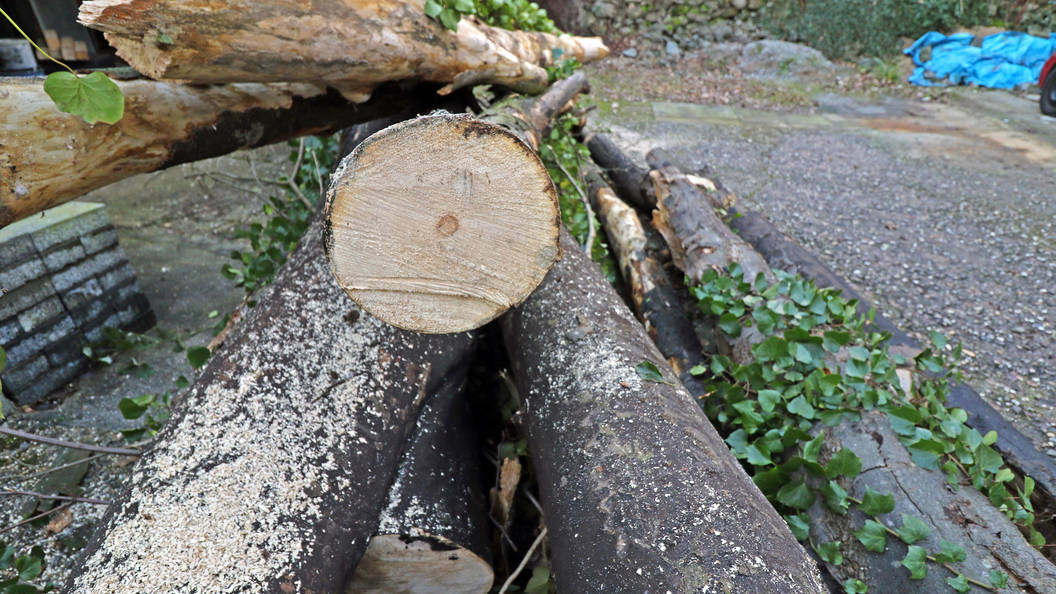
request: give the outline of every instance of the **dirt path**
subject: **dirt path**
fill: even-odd
[[[759,102],[757,79],[744,86],[728,75],[726,91],[713,91],[699,103],[626,100],[627,90],[643,84],[655,87],[670,81],[709,76],[693,69],[680,76],[678,63],[669,70],[634,80],[625,68],[616,84],[606,72],[595,77],[594,94],[603,104],[591,127],[609,130],[638,157],[654,145],[669,148],[688,168],[710,165],[746,206],[760,210],[840,273],[905,330],[921,339],[933,328],[964,344],[966,379],[1051,455],[1056,454],[1056,120],[1039,116],[1036,101],[1004,92],[960,89],[937,96],[904,86],[858,98],[808,76],[771,82],[770,97],[796,96],[798,101]],[[699,68],[699,61],[684,60],[682,67]],[[836,70],[836,77],[854,77],[845,70]]]

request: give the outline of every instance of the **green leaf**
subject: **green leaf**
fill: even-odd
[[[551,575],[549,568],[542,566],[536,566],[533,570],[532,575],[524,589],[525,594],[548,594]]]
[[[1011,481],[1014,477],[1013,472],[1008,468],[1003,468],[997,472],[994,478],[994,482],[1004,482]]]
[[[843,587],[846,594],[866,594],[868,591],[868,586],[860,580],[855,578],[849,578],[843,582]]]
[[[765,389],[759,391],[757,395],[758,401],[761,409],[767,412],[772,412],[777,404],[782,401],[782,396],[780,392],[775,390]]]
[[[192,347],[187,350],[187,357],[190,364],[193,368],[197,369],[205,365],[211,356],[211,351],[206,347]]]
[[[459,12],[465,14],[472,14],[475,12],[473,0],[455,0],[454,9]]]
[[[816,462],[824,439],[824,433],[822,432],[805,444],[803,448],[803,458],[811,462]]]
[[[808,515],[804,514],[799,514],[793,515],[789,514],[784,516],[784,517],[796,539],[803,542],[809,538],[809,532],[810,528]]]
[[[1035,547],[1041,547],[1046,544],[1046,540],[1044,536],[1037,530],[1031,527],[1029,537],[1029,542]]]
[[[800,395],[787,404],[787,410],[791,413],[798,415],[806,419],[814,419],[816,415],[816,412],[813,406],[808,402],[804,396]]]
[[[808,509],[815,499],[814,493],[801,481],[788,484],[781,488],[776,495],[776,499],[781,503],[789,507],[797,509]]]
[[[748,443],[747,440],[747,432],[743,429],[737,429],[726,438],[726,442],[737,457],[741,458],[745,457]]]
[[[998,437],[997,431],[991,430],[984,436],[982,441],[983,445],[989,446],[993,445],[996,441]]]
[[[946,339],[944,335],[936,331],[931,331],[930,334],[931,340],[937,351],[944,349],[947,343]]]
[[[911,579],[925,579],[927,571],[925,562],[927,555],[926,550],[919,546],[912,545],[908,547],[908,552],[900,564],[909,570]]]
[[[929,536],[931,532],[931,528],[920,519],[914,516],[902,513],[902,517],[903,525],[898,532],[900,539],[907,544],[911,545]]]
[[[841,448],[837,453],[833,455],[826,467],[826,473],[831,479],[840,476],[846,476],[852,478],[858,475],[861,471],[861,461],[854,452],[846,448]]]
[[[960,574],[954,578],[948,577],[945,579],[946,583],[952,587],[955,590],[962,593],[970,591],[971,587],[964,574]]]
[[[48,75],[44,84],[44,90],[54,102],[60,111],[80,116],[90,125],[98,121],[113,125],[122,118],[124,110],[124,97],[117,84],[101,72],[97,71],[81,77],[67,71],[59,71]]]
[[[1024,478],[1023,498],[1026,499],[1030,497],[1034,489],[1035,485],[1035,480],[1028,476]]]
[[[817,553],[822,560],[837,566],[841,565],[843,561],[843,557],[839,549],[841,543],[838,541],[832,541],[823,543],[816,548]]]
[[[908,449],[914,462],[923,468],[931,470],[938,470],[942,457],[945,452],[944,446],[940,443],[931,439],[922,439],[908,446]]]
[[[813,362],[813,356],[810,350],[804,345],[800,343],[795,343],[794,348],[794,358],[801,363],[809,364]]]
[[[165,33],[159,32],[156,38],[158,44],[163,45],[174,45],[174,40],[170,35]]]
[[[461,19],[461,15],[452,8],[444,8],[439,15],[439,19],[444,27],[450,30],[457,30],[458,24]]]
[[[732,337],[738,337],[741,333],[741,325],[738,316],[731,313],[725,313],[719,318],[718,326],[727,334]]]
[[[1004,572],[997,570],[991,570],[989,573],[989,580],[992,586],[996,588],[1004,588],[1007,584],[1009,576]]]
[[[846,514],[849,506],[849,501],[847,492],[834,480],[830,480],[819,489],[824,498],[826,505],[832,510],[842,515]]]
[[[27,555],[18,558],[15,562],[14,567],[18,573],[19,579],[26,581],[31,581],[40,575],[43,570],[43,558],[35,555]]]
[[[764,466],[773,464],[771,459],[769,453],[764,446],[752,444],[746,448],[747,460],[749,463],[755,466]]]
[[[883,553],[886,548],[886,531],[883,525],[873,520],[867,520],[861,529],[857,530],[854,534],[864,547],[870,551]]]
[[[118,402],[118,407],[124,418],[129,419],[136,419],[143,415],[155,398],[154,393],[132,398],[123,398]]]
[[[706,374],[709,371],[707,367],[698,364],[692,367],[689,371],[690,374],[694,376],[698,376]]]
[[[941,552],[935,555],[935,558],[938,563],[948,563],[961,562],[966,559],[966,551],[958,544],[945,540],[941,540],[940,543]]]
[[[892,494],[882,494],[867,487],[865,495],[862,499],[862,503],[858,506],[861,511],[867,515],[876,516],[892,512],[894,508],[894,498]]]
[[[426,15],[432,18],[436,19],[443,9],[442,5],[436,0],[427,0],[424,7],[424,11]]]

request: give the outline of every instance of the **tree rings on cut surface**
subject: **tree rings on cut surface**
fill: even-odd
[[[538,286],[558,256],[559,214],[555,189],[540,158],[518,138],[504,128],[455,114],[425,116],[391,126],[368,138],[346,158],[336,172],[327,205],[328,231],[325,244],[330,266],[340,286],[358,304],[380,320],[403,329],[428,333],[452,333],[478,328],[524,300]]]

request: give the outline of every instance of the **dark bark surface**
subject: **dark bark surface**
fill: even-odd
[[[503,318],[502,325],[524,406],[531,455],[537,470],[558,589],[567,592],[694,592],[709,589],[743,592],[825,592],[815,567],[780,518],[737,463],[688,393],[679,385],[643,381],[634,370],[643,361],[653,361],[667,379],[674,376],[642,328],[595,267],[565,232],[562,237],[564,255],[529,301]]]

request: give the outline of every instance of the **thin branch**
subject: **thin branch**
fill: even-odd
[[[496,526],[513,551],[515,552],[518,550],[516,546],[509,535],[504,527],[489,513],[488,516],[489,520]]]
[[[111,501],[90,498],[71,496],[45,494],[37,492],[8,489],[0,490],[0,495],[27,496],[35,497],[39,499],[46,499],[63,501],[67,501],[75,503],[86,503],[100,505],[110,505]]]
[[[13,475],[2,477],[0,479],[5,480],[22,480],[30,478],[38,478],[45,475],[76,466],[89,463],[92,461],[107,455],[105,454],[96,454],[91,456],[42,471],[30,477],[20,477]]]
[[[58,512],[73,505],[73,502],[67,502],[36,515],[21,521],[12,525],[0,528],[0,533],[6,532],[35,521],[39,519]]]
[[[288,177],[291,181],[296,179],[296,176],[301,166],[304,153],[305,149],[305,141],[303,137],[299,139],[299,143],[298,154],[293,167],[290,174]]]
[[[498,594],[504,594],[512,583],[524,568],[535,549],[540,545],[547,533],[547,528],[544,527],[520,562],[516,569],[512,572],[498,592]]]
[[[588,234],[584,249],[590,257],[596,233],[594,222],[595,217],[586,194],[576,182],[576,181],[555,156],[555,163],[579,195],[586,211],[588,224]]]
[[[315,168],[315,172],[320,194],[318,195],[322,196],[325,194],[325,190],[321,175],[318,161],[316,151],[312,150],[311,153],[312,158]]]
[[[47,437],[4,427],[0,427],[0,434],[4,434],[34,442],[62,447],[70,449],[108,454],[120,455],[137,456],[141,455],[141,451],[137,449],[99,446],[68,441],[60,439]]]

